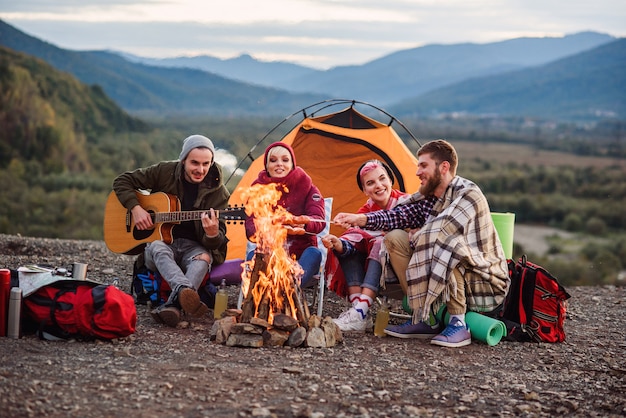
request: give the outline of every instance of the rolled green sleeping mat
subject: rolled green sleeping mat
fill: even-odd
[[[502,245],[506,259],[512,259],[513,253],[514,228],[515,218],[515,213],[498,213],[492,212],[491,216],[498,235]]]

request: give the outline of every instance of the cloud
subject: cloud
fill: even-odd
[[[209,55],[221,58],[231,58],[246,52],[257,59],[290,61],[317,68],[364,63],[396,51],[434,43],[493,42],[524,36],[561,36],[587,30],[593,30],[617,36],[626,36],[626,3],[622,0],[596,0],[591,8],[586,0],[512,0],[504,2],[500,0],[446,0],[265,0],[210,1],[202,0],[115,1],[101,0],[69,1],[21,0],[4,5],[0,17],[23,31],[63,48],[79,50],[111,49],[149,57]]]

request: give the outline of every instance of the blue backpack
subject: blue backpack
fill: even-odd
[[[145,266],[143,253],[136,258],[133,268],[133,275],[130,294],[133,296],[136,304],[146,305],[149,303],[153,308],[166,302],[171,292],[171,288],[158,272],[154,272],[150,270]],[[202,301],[210,308],[214,308],[215,296],[218,289],[217,287],[224,279],[227,285],[239,285],[241,281],[242,267],[243,259],[232,259],[213,267],[211,272],[206,275],[198,292]]]

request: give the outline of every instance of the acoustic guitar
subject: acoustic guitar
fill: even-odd
[[[161,240],[169,244],[173,241],[172,230],[174,225],[186,221],[199,220],[206,210],[196,211],[181,211],[180,201],[176,196],[161,192],[146,194],[136,191],[137,197],[141,206],[150,213],[155,228],[147,230],[139,230],[135,226],[131,211],[127,209],[121,204],[113,190],[107,198],[104,216],[104,240],[108,248],[113,252],[122,254],[133,255],[141,253],[147,244],[156,240]],[[218,211],[218,217],[227,223],[234,222],[242,222],[247,218],[244,207],[229,207]]]

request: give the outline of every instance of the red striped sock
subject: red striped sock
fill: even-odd
[[[374,300],[370,297],[362,294],[358,296],[358,300],[354,306],[354,309],[361,314],[362,318],[365,319],[370,308]]]

